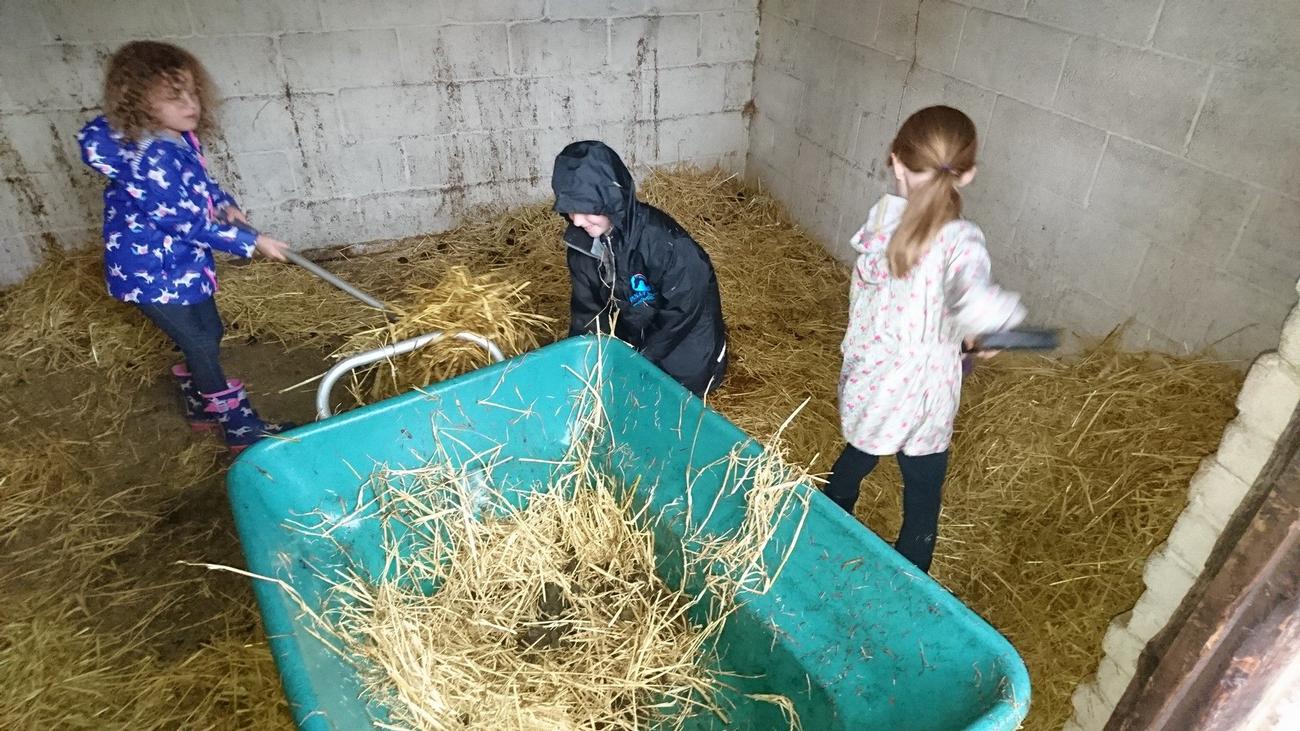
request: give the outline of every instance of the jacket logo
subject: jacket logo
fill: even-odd
[[[653,303],[656,297],[656,293],[654,289],[646,279],[643,274],[637,273],[632,276],[630,280],[631,294],[629,298],[630,302],[634,306]]]

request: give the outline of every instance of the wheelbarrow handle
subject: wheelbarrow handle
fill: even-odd
[[[478,334],[465,331],[455,333],[434,332],[407,339],[372,350],[356,354],[344,359],[329,369],[322,378],[316,393],[316,408],[318,421],[328,418],[333,414],[329,402],[331,392],[338,380],[346,373],[358,367],[404,354],[449,337],[476,344],[488,352],[494,363],[505,360],[501,350],[490,340]]]

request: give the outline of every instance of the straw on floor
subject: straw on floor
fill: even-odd
[[[6,371],[34,375],[81,366],[91,366],[115,382],[132,377],[131,385],[137,385],[166,362],[165,337],[148,326],[145,318],[129,306],[115,305],[105,294],[102,253],[93,252],[49,252],[43,264],[18,285],[3,292],[3,305],[0,309],[0,357],[6,364]]]
[[[20,413],[9,392],[0,394],[0,409],[22,417],[0,423],[0,465],[0,590],[4,594],[0,620],[0,729],[52,728],[75,729],[275,728],[284,719],[277,676],[265,644],[247,631],[257,622],[255,608],[243,597],[237,601],[210,580],[169,566],[165,557],[208,550],[207,536],[170,529],[169,516],[178,509],[186,486],[211,479],[217,445],[198,443],[158,455],[158,461],[132,459],[125,443],[84,439],[71,428],[74,424],[90,434],[118,434],[114,418],[95,423],[73,422],[80,407],[72,403],[52,416],[50,403],[40,403],[46,413]],[[183,631],[189,624],[210,622],[182,604],[196,597],[220,609],[220,618],[201,642],[193,646]],[[61,431],[34,430],[32,421],[63,417]]]
[[[1203,457],[1216,449],[1225,423],[1235,415],[1234,399],[1241,384],[1239,373],[1211,360],[1122,352],[1117,333],[1079,356],[1059,360],[1037,357],[1008,357],[994,367],[977,370],[964,394],[945,499],[934,575],[1014,642],[1028,663],[1035,690],[1033,728],[1060,728],[1072,711],[1068,700],[1076,684],[1094,670],[1100,655],[1100,641],[1113,617],[1131,608],[1142,590],[1141,572],[1150,553],[1161,544],[1187,501],[1187,485]],[[889,536],[897,510],[894,474],[873,482],[882,500],[859,506],[868,524]]]
[[[956,438],[934,573],[939,580],[1008,635],[1028,662],[1036,694],[1025,728],[1058,729],[1069,713],[1069,692],[1095,667],[1106,622],[1129,608],[1142,587],[1141,566],[1152,549],[1162,541],[1185,502],[1187,481],[1200,458],[1212,452],[1232,412],[1240,372],[1211,359],[1121,353],[1113,341],[1076,357],[1053,359],[1000,358],[977,369],[966,390]],[[752,434],[770,434],[805,397],[810,403],[786,433],[793,461],[826,471],[841,446],[835,401],[840,341],[847,313],[847,273],[788,219],[776,200],[724,173],[674,170],[651,172],[641,189],[695,235],[716,263],[731,337],[731,373],[712,404]],[[97,489],[105,497],[144,483],[164,484],[162,454],[136,447],[147,478],[108,468],[133,448],[111,425],[123,407],[115,392],[139,409],[171,408],[151,379],[161,378],[171,355],[130,310],[103,296],[98,256],[78,254],[52,258],[23,284],[0,293],[0,384],[22,384],[60,370],[81,380],[85,391],[70,403],[16,403],[18,417],[0,421],[0,435],[7,443],[37,424],[55,442],[69,423],[101,425],[64,444],[83,471],[58,491]],[[506,211],[484,211],[453,231],[391,243],[373,255],[333,259],[327,265],[382,299],[397,301],[410,283],[433,287],[452,266],[526,283],[531,313],[555,318],[536,331],[539,344],[557,336],[567,327],[567,279],[559,236],[562,221],[543,204]],[[248,335],[329,353],[351,336],[383,325],[378,315],[288,266],[259,262],[242,267],[223,266],[220,306],[231,318],[228,346],[237,349]],[[283,704],[273,691],[252,699],[233,678],[208,674],[202,690],[237,700],[209,706],[180,725],[238,728],[245,713],[265,719]],[[46,596],[110,581],[146,588],[151,577],[103,577],[48,560],[39,572],[24,564],[21,579],[0,570],[0,583]],[[898,477],[888,459],[866,484],[858,515],[879,534],[891,538],[898,522]],[[79,646],[82,664],[61,678],[85,678],[92,668],[123,668],[113,627],[79,619],[96,640]],[[100,517],[98,530],[128,538],[141,524],[140,514],[165,515],[169,504],[143,505],[134,498]],[[213,629],[213,652],[239,645],[219,642],[227,634],[260,648],[248,605],[230,605],[229,626]],[[112,551],[149,549],[175,557],[176,549],[148,531],[97,554],[104,567],[119,559]],[[3,699],[0,718],[59,725],[54,707],[33,715]],[[19,602],[6,607],[5,627],[34,626],[43,616]],[[164,646],[194,621],[181,619],[173,626],[155,628],[150,647]],[[0,499],[31,502],[11,480],[0,488]],[[145,728],[175,728],[178,722],[163,709]],[[69,699],[58,704],[68,715],[93,712]],[[194,589],[190,585],[157,590],[169,598]],[[39,533],[65,531],[56,515]],[[37,542],[20,524],[12,541]],[[34,651],[31,644],[5,644],[7,653]]]

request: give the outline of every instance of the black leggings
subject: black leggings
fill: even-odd
[[[948,451],[921,456],[897,455],[904,485],[903,500],[903,521],[895,546],[896,550],[922,570],[928,573],[932,560],[937,531],[942,489],[948,461]],[[851,445],[847,445],[835,463],[824,492],[829,498],[851,514],[859,495],[861,482],[877,465],[879,457],[861,451]]]
[[[190,305],[176,304],[139,304],[139,309],[177,345],[183,353],[197,391],[204,393],[216,393],[227,389],[227,383],[219,361],[219,351],[223,333],[223,326],[213,298]]]

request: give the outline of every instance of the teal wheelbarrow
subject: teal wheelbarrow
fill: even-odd
[[[573,338],[433,386],[321,420],[250,448],[233,465],[228,478],[230,500],[249,571],[285,582],[317,613],[332,599],[320,571],[360,563],[379,576],[383,563],[378,518],[354,512],[365,469],[378,463],[401,469],[423,465],[433,454],[470,456],[495,447],[501,459],[493,477],[526,490],[547,482],[549,463],[563,458],[579,427],[574,413],[588,373],[601,369],[607,426],[618,445],[619,468],[654,510],[682,501],[685,474],[695,475],[689,489],[711,495],[722,489],[730,473],[712,468],[737,450],[742,457],[761,454],[763,447],[628,347],[612,339]],[[789,558],[768,592],[748,597],[718,638],[717,655],[731,687],[722,698],[733,708],[727,723],[707,714],[690,719],[690,728],[771,730],[789,727],[780,709],[753,696],[785,695],[808,731],[876,729],[914,731],[1015,729],[1028,711],[1030,688],[1026,668],[1014,648],[975,613],[823,496],[812,495],[801,527],[778,524],[773,548]],[[276,582],[256,581],[254,587],[269,641],[292,713],[300,728],[313,730],[368,729],[387,718],[383,709],[362,698],[358,671],[319,641],[295,601]],[[721,525],[740,520],[744,507],[743,486],[715,506],[697,498],[695,506]],[[333,522],[328,541],[291,528],[291,522],[309,513]]]

